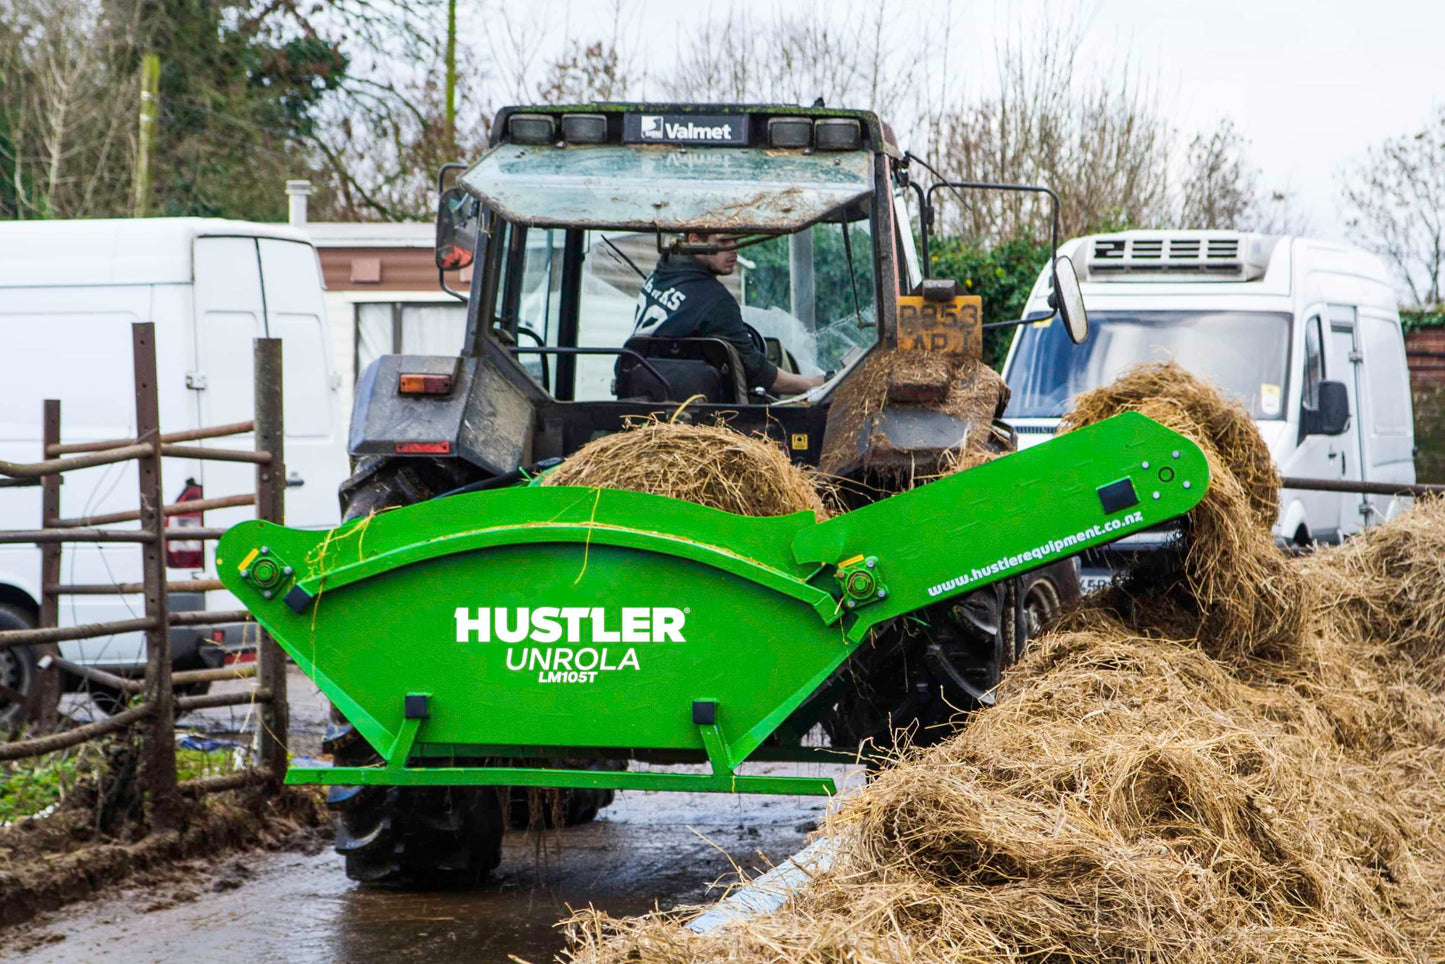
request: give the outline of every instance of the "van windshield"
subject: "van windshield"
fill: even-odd
[[[1129,368],[1142,363],[1174,361],[1243,403],[1256,419],[1283,419],[1291,316],[1287,313],[1246,311],[1089,311],[1090,330],[1087,339],[1077,347],[1071,343],[1062,325],[1054,319],[1022,327],[1018,345],[1005,376],[1013,392],[1004,417],[1055,417],[1065,414],[1079,393],[1108,384]]]

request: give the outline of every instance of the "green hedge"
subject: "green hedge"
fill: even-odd
[[[1048,262],[1048,243],[1023,236],[989,248],[955,238],[944,237],[930,240],[933,277],[958,279],[967,292],[981,296],[984,322],[1020,319],[1028,296],[1041,271]],[[1016,328],[987,330],[984,339],[984,360],[997,369],[1000,369]]]
[[[1445,305],[1438,305],[1430,308],[1401,308],[1400,313],[1402,324],[1405,331],[1411,331],[1432,328],[1445,328]]]

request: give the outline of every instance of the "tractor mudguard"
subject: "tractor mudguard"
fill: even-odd
[[[347,446],[352,456],[456,456],[494,476],[532,462],[534,403],[487,357],[384,355],[372,362],[359,377]],[[445,390],[416,394],[400,393],[402,375],[424,376],[444,381]]]
[[[485,785],[832,793],[831,779],[736,774],[736,768],[867,639],[871,627],[1185,514],[1209,484],[1206,458],[1192,442],[1137,413],[1128,413],[819,523],[808,512],[770,519],[739,516],[664,497],[615,490],[533,486],[463,494],[377,514],[322,533],[252,521],[233,527],[217,547],[217,568],[226,585],[383,757],[378,767],[293,767],[287,782],[353,785]],[[712,763],[711,774],[453,765],[454,759],[627,758],[655,751],[695,755]]]

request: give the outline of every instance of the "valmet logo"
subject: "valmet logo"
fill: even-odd
[[[624,143],[713,144],[724,146],[747,146],[748,120],[747,115],[655,114],[627,114],[624,120]]]

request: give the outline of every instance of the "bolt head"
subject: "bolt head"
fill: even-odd
[[[1150,466],[1150,464],[1147,460],[1142,463],[1142,468],[1147,470]]]
[[[259,549],[261,555],[269,554],[269,546],[264,545]],[[1147,468],[1147,462],[1146,465]]]
[[[273,598],[273,594],[271,590],[267,590],[263,592],[263,599],[269,600]]]
[[[845,603],[846,608],[852,609],[855,608],[855,603],[852,599],[848,599]]]
[[[886,589],[880,588],[877,593],[877,597],[881,599],[886,598],[887,594]]]
[[[1185,480],[1182,484],[1183,489],[1188,489],[1192,488],[1192,484],[1190,480]]]
[[[244,579],[249,578],[250,574],[250,569],[241,569],[239,575]]]
[[[289,576],[293,575],[293,569],[289,566],[285,566],[282,571],[284,576]]]
[[[872,558],[868,558],[865,562],[865,566],[870,569],[875,568],[876,564],[876,559]]]

